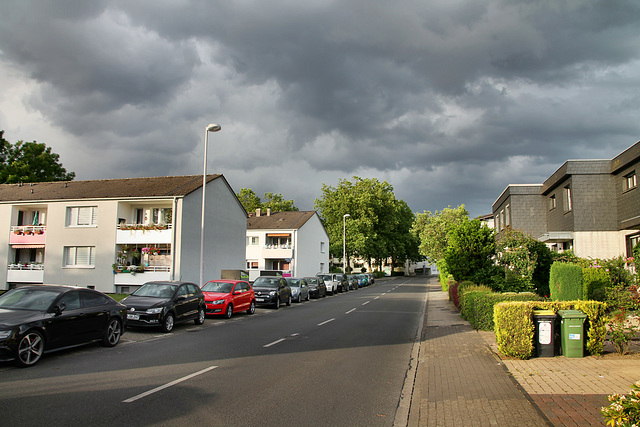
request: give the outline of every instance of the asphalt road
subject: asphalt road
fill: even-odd
[[[168,425],[238,426],[273,425],[390,426],[394,423],[424,308],[427,280],[396,278],[377,281],[375,285],[355,291],[283,307],[279,310],[258,309],[255,315],[237,314],[229,320],[208,319],[202,327],[192,323],[179,325],[171,335],[149,330],[129,330],[115,349],[92,345],[47,355],[34,367],[20,370],[7,363],[0,363],[0,425],[41,426],[145,426]]]

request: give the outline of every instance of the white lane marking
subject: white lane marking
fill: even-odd
[[[291,337],[294,337],[299,335],[299,333],[295,333],[291,334]]]
[[[263,346],[265,348],[267,348],[274,345],[279,343],[286,340],[284,339],[286,338],[282,338],[270,343]]]
[[[363,306],[369,303],[371,301],[367,301],[361,304],[363,305]]]
[[[354,308],[350,310],[345,313],[345,314],[349,314],[355,311],[357,309],[355,308]]]
[[[123,403],[130,403],[145,397],[162,390],[202,374],[214,369],[218,366],[212,366],[197,372],[178,379],[166,384],[153,389],[130,398],[123,401]]]
[[[374,300],[378,299],[379,297],[380,296],[376,296],[375,298],[374,296]]]
[[[331,318],[331,319],[325,321],[318,324],[317,325],[317,326],[321,326],[326,324],[335,320],[335,318]]]

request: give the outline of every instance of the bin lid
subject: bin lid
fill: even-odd
[[[563,319],[567,318],[571,318],[586,319],[586,314],[578,310],[558,310],[558,315],[560,315]]]
[[[533,310],[533,315],[536,316],[555,316],[555,313],[552,311],[554,310],[536,309],[538,310]]]

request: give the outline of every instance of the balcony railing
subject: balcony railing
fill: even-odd
[[[119,224],[117,228],[116,244],[170,244],[172,239],[172,224],[150,224],[146,225],[138,224]]]
[[[28,263],[24,264],[9,264],[8,267],[9,270],[44,270],[44,265],[42,264],[31,264]]]
[[[172,224],[118,224],[118,229],[123,230],[140,230],[144,231],[157,230],[164,230],[172,228]]]
[[[14,283],[43,283],[44,277],[44,266],[41,264],[28,263],[26,264],[12,264],[8,265],[7,274],[7,282]]]
[[[11,232],[15,234],[43,234],[46,230],[46,226],[40,225],[24,225],[20,226],[11,226]]]

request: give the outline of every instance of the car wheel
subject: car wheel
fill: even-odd
[[[297,297],[297,298],[296,302],[299,303],[302,301],[301,294],[300,292]]]
[[[310,299],[310,295],[308,292],[305,300],[305,301],[309,301]]]
[[[118,344],[122,334],[122,330],[121,321],[117,318],[111,318],[108,323],[102,342],[102,345],[108,347],[113,347]]]
[[[231,303],[230,302],[227,306],[224,316],[227,319],[231,318],[233,313],[233,307]]]
[[[279,295],[276,295],[276,299],[275,302],[274,307],[276,310],[280,308],[280,299]]]
[[[16,364],[20,367],[29,367],[35,365],[40,359],[44,350],[44,338],[40,332],[34,330],[28,332],[20,338],[16,352]]]
[[[291,295],[289,295],[287,299],[286,305],[289,306],[291,306],[292,300]]]
[[[167,333],[172,331],[174,327],[174,323],[175,321],[173,313],[169,312],[170,313],[167,313],[162,324],[162,328],[163,332]]]
[[[255,301],[251,301],[249,309],[245,312],[247,312],[247,314],[251,315],[255,313]]]
[[[198,315],[195,320],[194,318],[194,322],[196,325],[200,325],[204,324],[206,313],[204,307],[200,307],[198,311]]]

